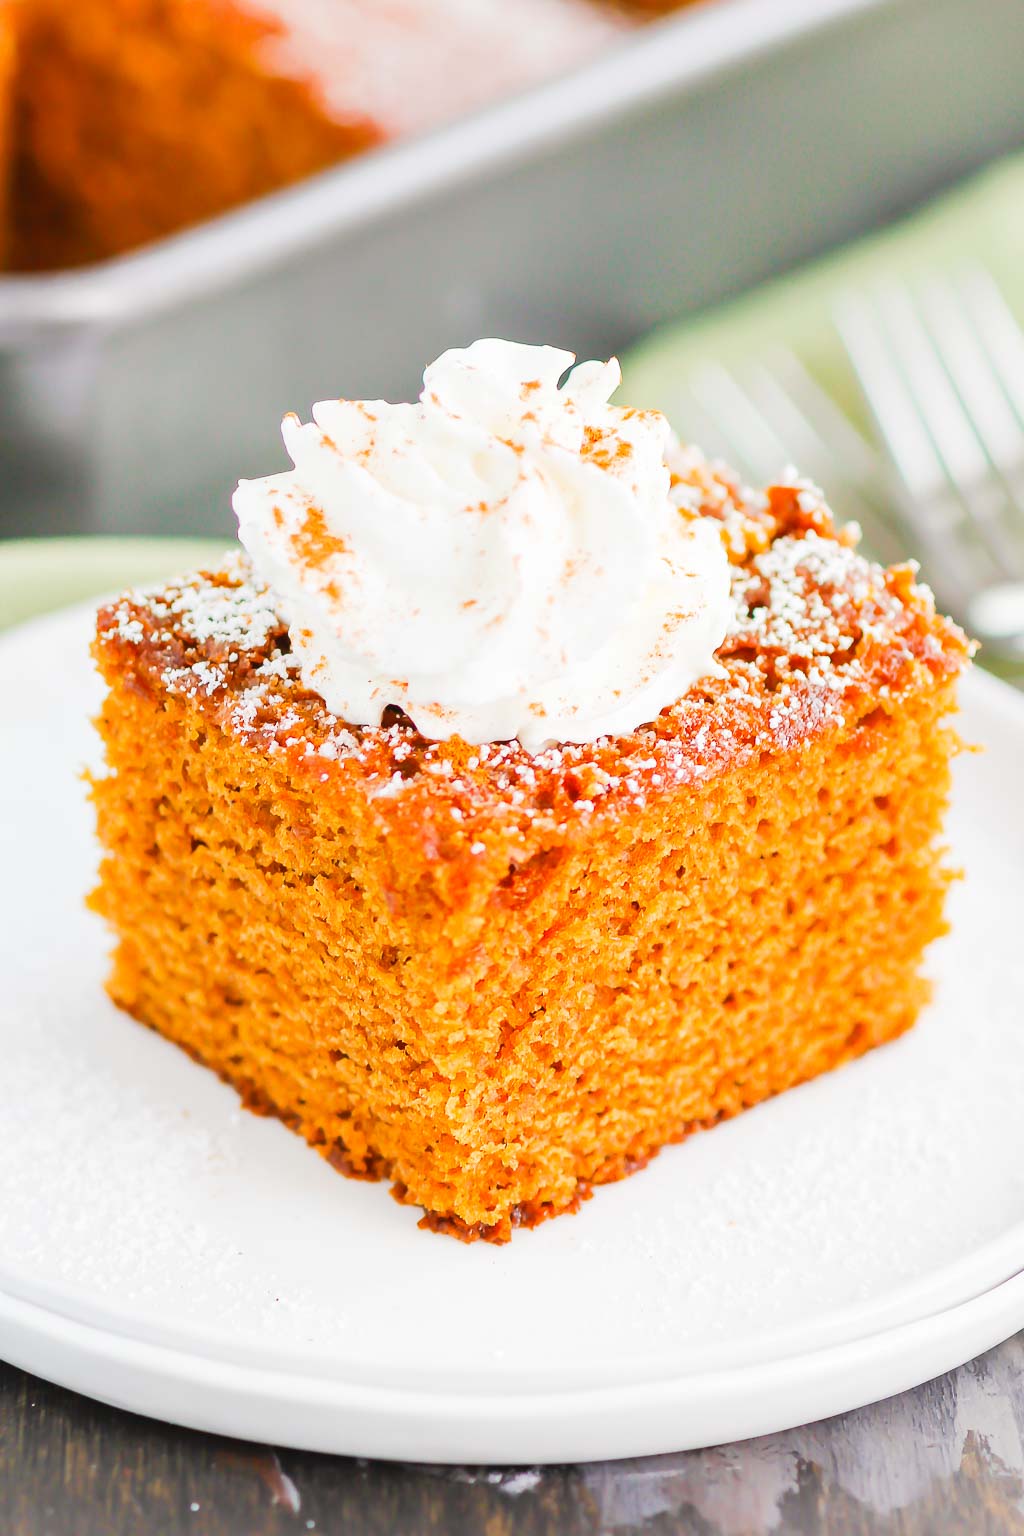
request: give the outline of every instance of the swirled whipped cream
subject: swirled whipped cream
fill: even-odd
[[[311,425],[287,415],[282,432],[295,469],[262,479],[240,482],[233,499],[241,541],[287,622],[304,683],[347,723],[378,725],[387,706],[400,706],[428,739],[460,735],[470,744],[516,737],[531,751],[553,741],[580,742],[630,730],[652,719],[709,671],[730,619],[729,568],[718,524],[673,506],[666,456],[674,438],[662,415],[608,404],[621,378],[617,361],[582,363],[559,385],[574,355],[557,349],[481,339],[465,350],[449,350],[426,370],[418,404],[333,400],[314,405]]]

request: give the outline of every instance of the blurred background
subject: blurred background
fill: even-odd
[[[77,0],[0,0],[4,272],[0,280],[0,535],[64,534],[231,535],[230,493],[237,479],[284,468],[279,417],[325,396],[414,398],[425,362],[482,334],[558,344],[585,356],[626,355],[626,400],[665,407],[685,435],[705,434],[756,471],[776,450],[762,435],[760,457],[735,438],[745,407],[727,392],[746,366],[768,367],[781,346],[882,457],[873,410],[840,318],[844,292],[899,272],[984,266],[1013,308],[1024,286],[1024,175],[1012,161],[977,177],[1024,142],[1024,7],[1016,0],[607,0]],[[711,358],[733,370],[723,397],[705,375]]]

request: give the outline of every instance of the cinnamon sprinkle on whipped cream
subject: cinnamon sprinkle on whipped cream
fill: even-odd
[[[466,349],[447,352],[426,370],[421,397],[415,405],[337,400],[316,404],[310,425],[286,416],[282,433],[295,468],[261,480],[241,481],[234,496],[240,539],[285,621],[303,682],[340,718],[354,725],[377,725],[390,706],[402,708],[423,736],[437,740],[457,735],[473,744],[517,738],[529,750],[631,731],[680,698],[699,678],[716,674],[714,658],[731,620],[730,569],[719,522],[677,505],[668,463],[677,445],[664,416],[608,403],[621,378],[617,362],[581,364],[559,385],[574,356],[558,349],[482,339]]]

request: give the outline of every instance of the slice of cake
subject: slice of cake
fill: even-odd
[[[906,567],[885,571],[863,559],[813,487],[794,478],[755,494],[674,441],[661,417],[607,405],[616,371],[587,364],[558,387],[568,354],[481,342],[433,365],[419,406],[333,402],[314,409],[317,425],[285,424],[296,470],[238,489],[240,531],[251,553],[151,592],[130,594],[101,610],[94,653],[109,689],[100,722],[109,771],[93,786],[105,856],[94,903],[117,935],[110,992],[117,1003],[233,1083],[251,1105],[281,1116],[342,1172],[384,1178],[438,1230],[504,1241],[514,1226],[575,1209],[594,1186],[638,1170],[658,1149],[891,1040],[912,1024],[927,995],[921,954],[943,927],[942,823],[955,740],[949,721],[967,644]]]

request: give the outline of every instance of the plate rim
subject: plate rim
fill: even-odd
[[[794,1358],[859,1344],[899,1328],[956,1309],[1024,1274],[1024,1219],[939,1269],[894,1288],[878,1300],[861,1305],[852,1303],[827,1314],[814,1332],[792,1323],[760,1336],[757,1349],[720,1343],[668,1357],[666,1364],[644,1357],[618,1362],[613,1371],[574,1367],[568,1375],[569,1385],[558,1387],[555,1377],[503,1366],[501,1378],[490,1391],[472,1388],[473,1373],[451,1369],[444,1387],[435,1386],[429,1394],[432,1400],[451,1401],[468,1396],[492,1402],[544,1395],[607,1391],[627,1372],[631,1385],[655,1389],[669,1382],[698,1381],[707,1375],[740,1369],[769,1368]],[[226,1344],[209,1328],[163,1328],[150,1316],[138,1317],[130,1326],[118,1326],[115,1305],[80,1299],[47,1284],[24,1284],[0,1262],[0,1301],[22,1304],[61,1321],[120,1341],[226,1367],[284,1377],[295,1376],[343,1387],[418,1393],[431,1373],[426,1367],[374,1367],[341,1357],[318,1357],[313,1345],[266,1346],[251,1342]]]
[[[0,1293],[0,1352],[16,1366],[118,1408],[195,1430],[331,1454],[446,1464],[535,1465],[602,1460],[685,1451],[777,1432],[863,1406],[919,1385],[999,1344],[1024,1325],[1024,1270],[956,1307],[847,1343],[753,1367],[742,1366],[656,1383],[489,1398],[469,1393],[453,1397],[248,1369],[118,1337],[63,1318]]]

